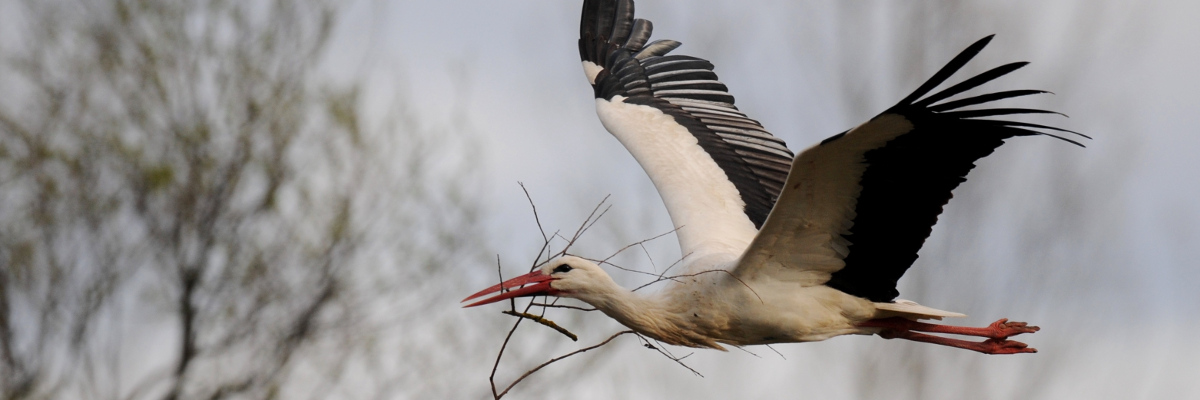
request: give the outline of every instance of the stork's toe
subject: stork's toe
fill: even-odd
[[[1006,354],[1029,353],[1036,353],[1037,349],[1028,347],[1028,345],[1022,342],[1000,339],[988,339],[979,343],[981,348],[977,350],[987,354]]]
[[[1026,333],[1033,333],[1038,331],[1041,329],[1036,326],[1031,326],[1024,322],[1010,322],[1005,318],[992,323],[988,328],[992,330],[993,334],[987,336],[993,339],[1004,339],[1008,337]]]

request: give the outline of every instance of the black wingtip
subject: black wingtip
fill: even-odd
[[[1069,117],[1065,114],[1060,112],[1036,109],[1016,108],[995,108],[991,109],[967,110],[944,112],[939,114],[940,116],[961,119],[988,117],[1005,115],[1026,114],[1056,114],[1065,117]]]
[[[581,60],[601,64],[614,47],[622,47],[634,52],[640,51],[650,37],[653,27],[649,21],[634,18],[635,14],[634,0],[585,0],[583,4],[580,25],[579,48]]]
[[[1036,135],[1045,136],[1060,140],[1077,146],[1082,148],[1086,148],[1086,146],[1080,142],[1075,140],[1058,135],[1045,132],[1031,130],[1018,128],[1008,128],[1013,130],[1025,132],[1029,135]]]
[[[1081,148],[1086,148],[1087,146],[1080,142],[1067,138],[1057,135],[1046,133],[1041,131],[1040,134],[1046,136],[1061,140],[1077,146]]]
[[[646,44],[651,36],[653,31],[653,26],[652,22],[644,19],[635,19],[628,39],[627,39],[622,47],[634,52],[640,51]]]
[[[580,27],[580,38],[598,38],[602,37],[614,43],[624,43],[633,30],[635,8],[633,0],[585,0],[583,4]]]
[[[632,33],[634,21],[633,17],[635,12],[633,0],[619,0],[616,8],[614,11],[614,19],[612,31],[608,39],[617,44],[624,44]]]
[[[599,0],[585,0],[582,9],[582,13],[580,19],[580,38],[593,38],[597,36],[595,21],[597,18],[598,12]]]
[[[1007,127],[1020,127],[1040,129],[1050,130],[1073,134],[1089,140],[1093,140],[1093,138],[1087,135],[1074,131],[1056,127],[1039,124],[1015,121],[992,121],[995,125]]]
[[[643,60],[650,57],[657,56],[663,56],[683,45],[679,42],[674,40],[668,40],[664,39],[655,41],[647,45],[633,56],[639,60]]]
[[[610,39],[616,22],[617,5],[615,1],[609,0],[598,0],[596,19],[594,19],[596,36]]]
[[[1005,99],[1033,95],[1051,93],[1043,90],[1010,90],[985,94],[929,106],[925,107],[928,111],[937,112],[952,110],[968,106],[982,104]]]
[[[995,35],[991,34],[975,42],[960,53],[911,94],[899,102],[897,106],[909,105],[925,95],[942,83],[960,69],[981,51],[992,40]]]
[[[929,105],[977,87],[1021,68],[1029,64],[1028,62],[1013,62],[992,69],[961,82],[919,101],[912,103],[913,106],[920,107],[926,107]]]

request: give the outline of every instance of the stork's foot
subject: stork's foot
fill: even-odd
[[[984,328],[951,326],[923,323],[897,317],[871,320],[858,325],[862,327],[882,328],[877,334],[886,339],[897,338],[966,349],[986,354],[1002,354],[1037,353],[1036,349],[1030,348],[1024,343],[1006,339],[1019,334],[1038,332],[1041,328],[1022,322],[1010,322],[1006,319],[1001,319]],[[941,333],[974,336],[988,338],[980,343],[919,333],[924,332]]]
[[[1024,322],[1010,322],[1006,319],[1001,319],[985,327],[979,328],[941,325],[918,322],[903,318],[894,317],[890,318],[870,320],[858,325],[864,327],[875,327],[901,331],[914,331],[975,336],[1002,340],[1019,334],[1036,332],[1041,329],[1036,326],[1030,326]]]

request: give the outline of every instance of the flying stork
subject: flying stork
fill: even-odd
[[[556,296],[580,299],[641,334],[673,345],[722,349],[722,343],[735,346],[816,341],[847,334],[871,334],[956,347],[991,354],[1036,353],[1035,349],[1008,337],[1040,330],[1034,326],[1002,319],[983,328],[948,326],[918,321],[966,316],[898,299],[897,281],[912,264],[946,203],[975,163],[1014,136],[1046,135],[1082,146],[1079,142],[1044,131],[1075,132],[1031,123],[980,118],[1052,112],[1025,108],[962,108],[1014,97],[1045,93],[1039,90],[1002,91],[949,101],[943,101],[1025,66],[1025,62],[1005,64],[929,95],[987,45],[991,35],[973,43],[899,103],[859,126],[826,139],[794,156],[784,143],[738,109],[708,60],[669,53],[681,44],[672,40],[650,41],[652,22],[634,18],[634,0],[585,0],[578,44],[584,71],[594,90],[597,113],[604,127],[628,149],[653,181],[675,226],[686,272],[657,294],[642,295],[620,287],[596,263],[574,256],[559,257],[534,271],[483,290],[463,300],[501,293],[465,306],[472,307],[520,296]],[[979,342],[936,336],[927,333],[957,334],[987,338]]]

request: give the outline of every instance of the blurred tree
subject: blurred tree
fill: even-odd
[[[329,88],[316,71],[336,20],[336,7],[328,1],[27,1],[3,19],[18,26],[19,38],[4,43],[0,99],[0,398],[41,398],[321,398],[340,390],[372,395],[358,384],[370,378],[380,334],[392,329],[391,319],[381,318],[395,289],[416,287],[414,277],[466,257],[477,212],[466,191],[470,187],[467,158],[443,157],[462,129],[429,129],[401,110],[382,124],[367,123],[358,86]],[[376,370],[377,379],[393,379],[394,370]],[[347,378],[346,369],[365,370],[364,377]]]

